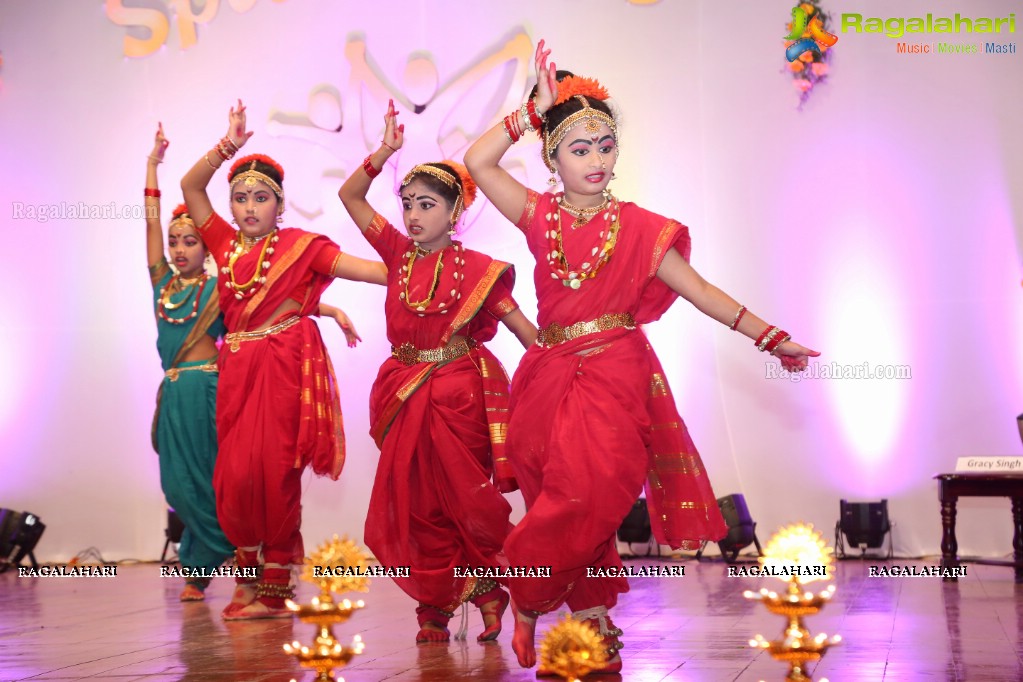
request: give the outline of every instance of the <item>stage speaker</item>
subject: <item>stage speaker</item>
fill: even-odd
[[[38,567],[33,551],[46,527],[37,516],[28,512],[17,512],[7,509],[0,509],[0,573],[12,566],[17,565],[28,555],[34,569]]]
[[[740,551],[752,543],[756,548],[759,555],[763,554],[758,540],[755,533],[756,523],[753,521],[744,497],[740,494],[733,494],[718,499],[717,503],[728,529],[725,537],[718,541],[719,549],[723,558],[730,563],[735,562]],[[704,542],[696,555],[696,560],[700,560],[708,542]]]
[[[161,562],[165,562],[170,543],[179,544],[181,540],[185,526],[173,509],[168,509],[167,514],[167,525],[165,529],[165,543],[161,557]]]
[[[743,495],[739,494],[734,494],[717,499],[718,505],[728,529],[727,535],[718,542],[719,548],[723,557],[730,562],[734,562],[741,550],[754,543],[759,553],[761,553],[760,546],[755,534],[755,523],[752,518]]]
[[[840,503],[840,518],[836,525],[836,548],[841,557],[845,558],[845,544],[861,549],[861,556],[865,555],[865,550],[883,547],[886,536],[889,540],[888,558],[892,557],[891,527],[886,499],[876,502],[852,502],[842,499]],[[844,536],[845,542],[841,542]]]
[[[639,498],[633,505],[617,532],[618,540],[625,543],[647,543],[651,540],[652,534],[651,522],[645,498]]]

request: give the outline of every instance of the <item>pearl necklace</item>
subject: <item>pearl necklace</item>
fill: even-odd
[[[548,230],[546,234],[548,241],[547,261],[551,269],[551,278],[562,280],[563,285],[578,290],[585,279],[592,279],[609,260],[614,251],[620,226],[619,218],[620,212],[620,202],[612,195],[608,194],[609,206],[603,216],[605,223],[605,229],[600,231],[599,238],[605,240],[601,247],[593,246],[590,257],[595,256],[596,260],[592,262],[583,262],[578,269],[573,269],[569,266],[564,250],[559,209],[545,215],[548,222]],[[563,206],[562,197],[557,198],[559,208]]]
[[[230,250],[225,252],[224,256],[229,264],[220,271],[230,277],[225,286],[235,292],[235,298],[239,300],[253,295],[260,285],[266,283],[266,275],[270,267],[270,257],[274,252],[273,246],[279,239],[276,228],[273,231],[257,238],[250,238],[243,235],[232,240]],[[250,246],[263,241],[258,263],[252,277],[248,282],[239,283],[235,275],[234,268],[236,262],[243,254],[247,253],[246,244],[251,241]]]
[[[204,274],[190,280],[183,280],[180,275],[175,275],[160,292],[160,299],[157,310],[158,316],[163,320],[171,324],[179,325],[197,317],[199,304],[202,293],[208,279],[208,275]],[[182,318],[171,318],[166,311],[174,310],[185,304],[194,291],[195,295],[190,314]],[[172,291],[175,287],[179,291],[185,291],[184,295],[180,301],[173,303],[170,298]],[[187,288],[181,287],[184,282]],[[194,285],[199,282],[198,288]]]
[[[407,308],[422,317],[429,313],[436,313],[447,314],[451,304],[461,298],[460,285],[464,278],[461,269],[466,264],[462,254],[464,250],[460,243],[453,242],[451,248],[454,255],[453,259],[455,287],[451,289],[447,300],[439,302],[435,310],[429,310],[439,287],[441,270],[444,266],[443,259],[447,248],[441,250],[438,255],[433,274],[432,282],[426,298],[420,301],[412,301],[409,292],[409,287],[415,263],[420,255],[425,256],[431,254],[417,245],[412,249],[404,253],[404,257],[408,259],[406,265],[402,266],[402,276],[398,281],[405,289],[399,293],[399,298]]]

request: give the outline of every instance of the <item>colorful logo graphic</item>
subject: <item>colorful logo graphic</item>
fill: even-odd
[[[792,9],[792,21],[791,32],[785,39],[793,42],[786,50],[786,57],[789,62],[793,62],[806,52],[810,50],[820,57],[822,48],[829,48],[837,43],[838,37],[825,30],[819,13],[815,12],[811,18],[803,6],[797,6]]]

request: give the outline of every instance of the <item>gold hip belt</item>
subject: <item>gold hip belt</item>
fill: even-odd
[[[551,347],[561,343],[588,335],[619,328],[633,329],[637,326],[631,313],[606,313],[594,320],[583,322],[578,322],[566,327],[553,323],[542,329],[538,333],[537,344],[544,347]]]
[[[164,376],[172,382],[177,382],[180,372],[195,371],[199,371],[211,373],[218,373],[218,368],[214,361],[206,364],[186,367],[178,367],[167,369]]]
[[[292,316],[283,321],[262,330],[257,331],[237,332],[228,333],[225,337],[225,342],[229,345],[231,352],[238,352],[241,343],[247,341],[260,340],[272,335],[279,333],[293,326],[299,322],[301,316]]]
[[[476,342],[470,338],[462,338],[444,347],[432,349],[417,349],[413,344],[406,342],[397,347],[391,346],[391,355],[404,365],[409,366],[419,363],[430,362],[444,362],[456,359],[468,353],[470,349],[476,346]]]

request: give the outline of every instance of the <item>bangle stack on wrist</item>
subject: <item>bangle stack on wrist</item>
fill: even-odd
[[[215,148],[215,150],[220,157],[224,161],[230,160],[237,152],[239,148],[229,136],[226,136],[220,140]]]
[[[163,159],[154,155],[150,154],[147,158],[152,161],[153,161],[158,164],[162,163]]]
[[[778,347],[787,341],[791,339],[791,335],[776,326],[768,326],[760,336],[756,339],[755,344],[760,351],[765,351],[773,354]]]
[[[145,187],[144,190],[144,197],[151,198],[157,198],[157,199],[161,197],[161,193],[159,189]]]
[[[543,124],[544,117],[537,112],[535,98],[531,98],[518,109],[504,118],[503,123],[506,135],[512,143],[517,142],[526,131],[539,131]]]

